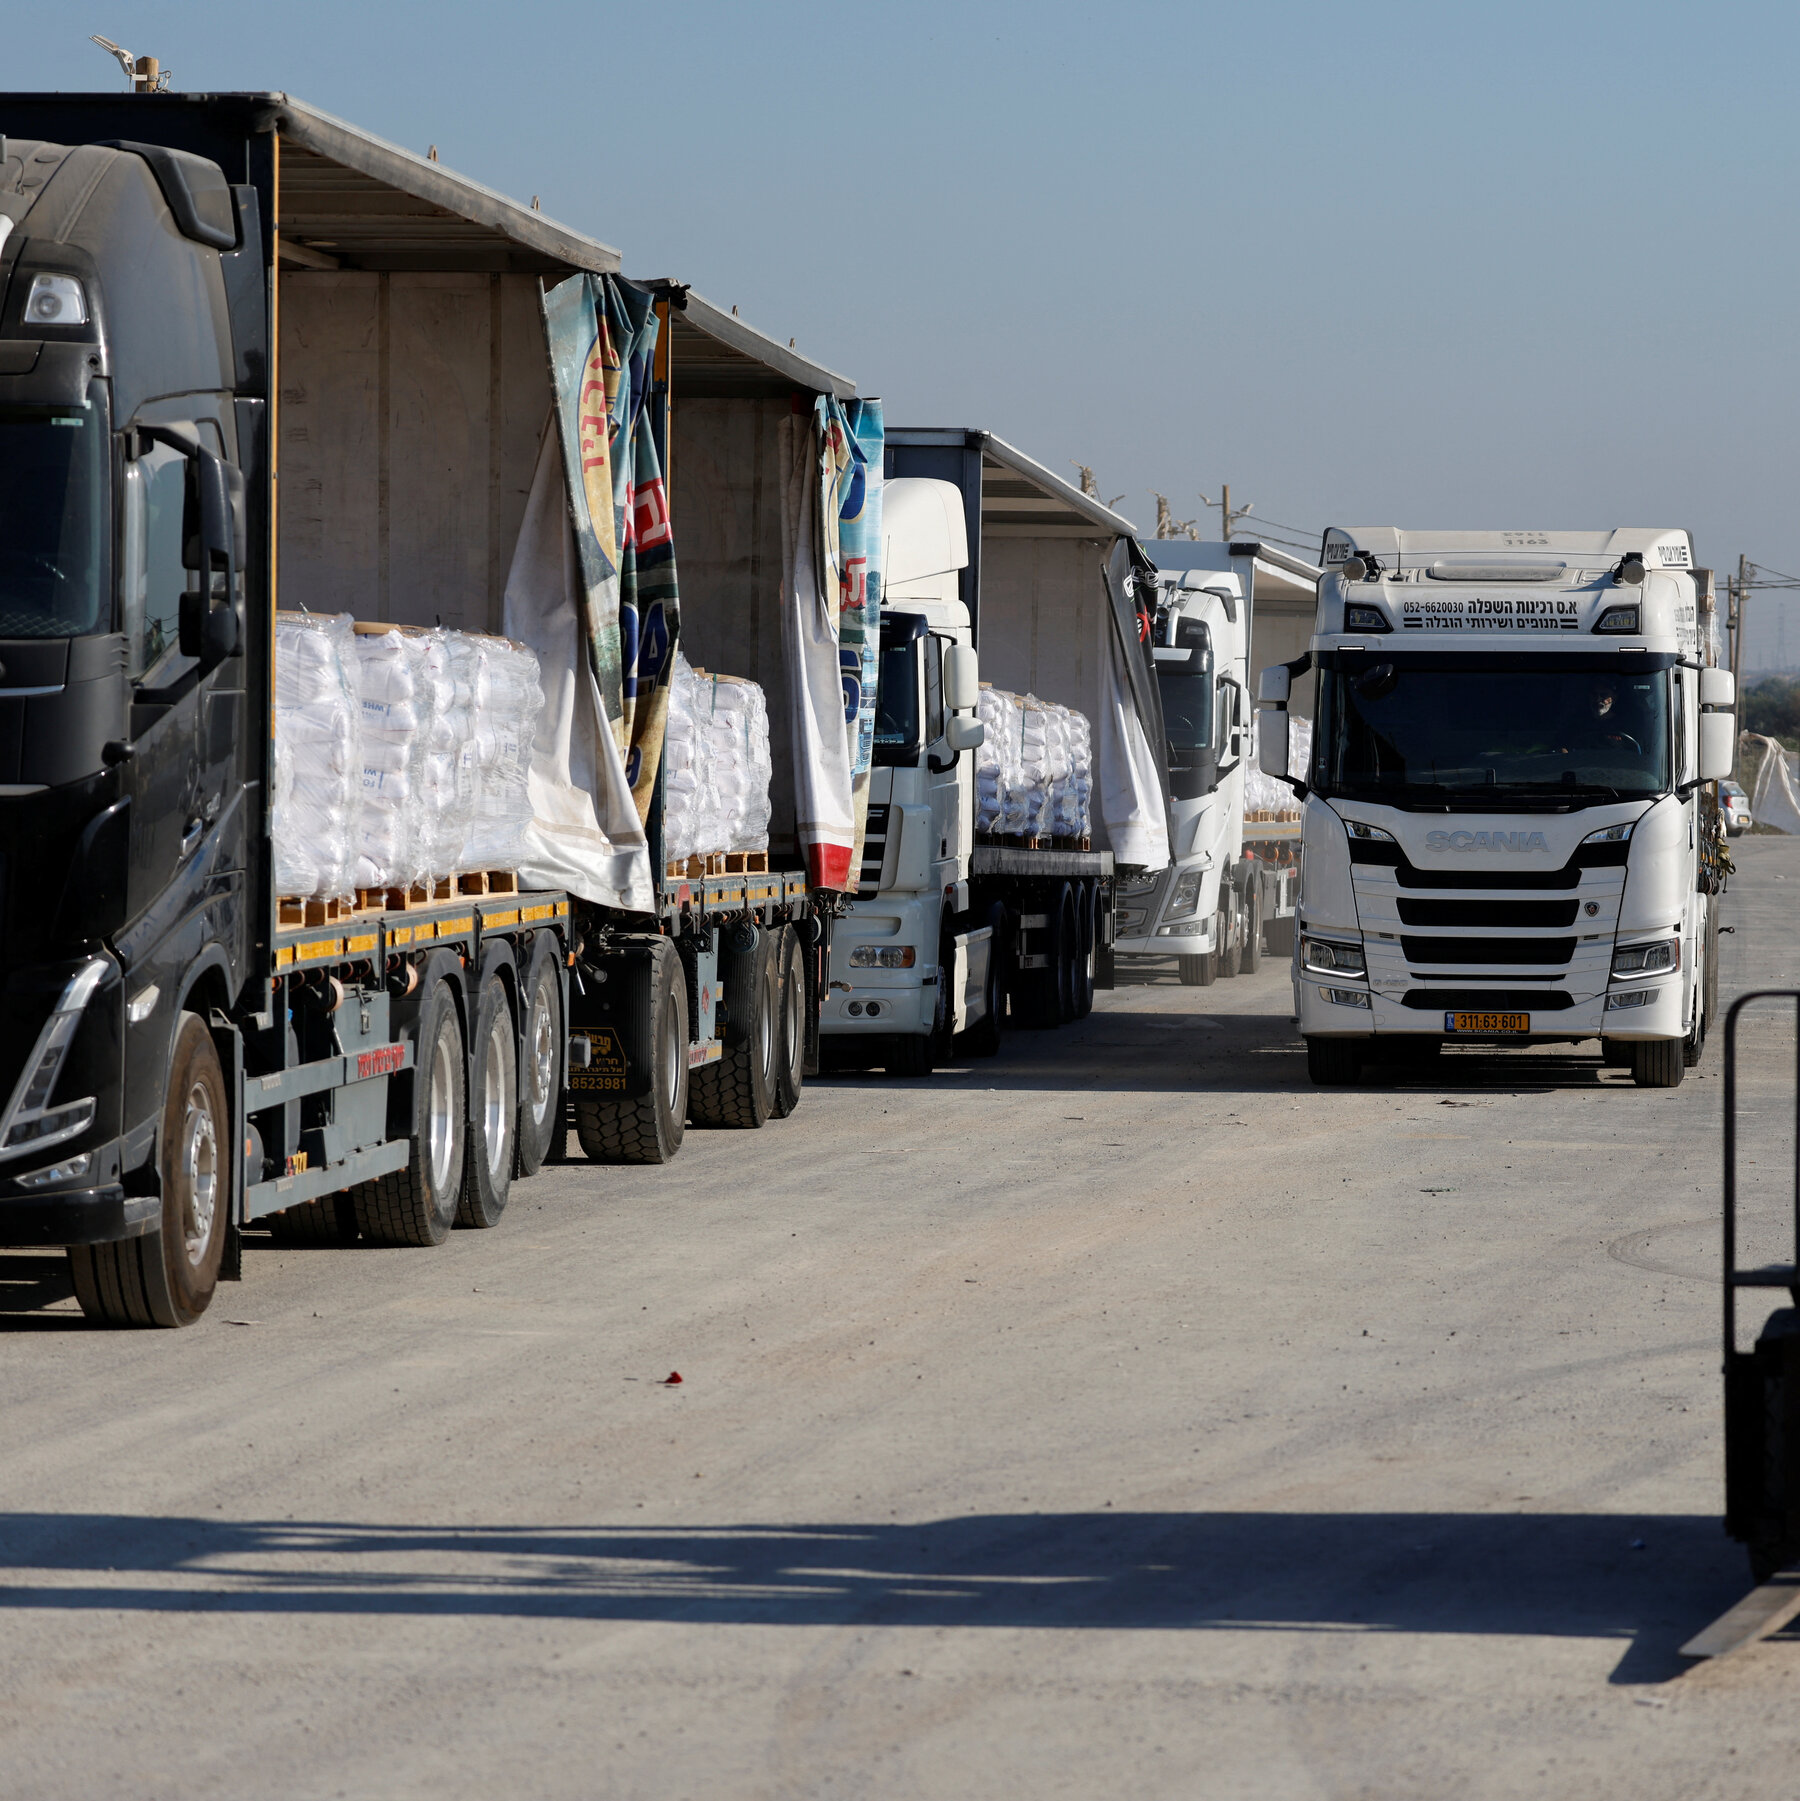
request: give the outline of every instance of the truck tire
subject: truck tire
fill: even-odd
[[[473,1041],[472,1089],[469,1096],[464,1180],[454,1222],[464,1228],[487,1229],[497,1225],[506,1207],[514,1170],[519,1109],[518,1076],[518,1038],[506,985],[497,971],[490,974],[480,990]]]
[[[1221,977],[1232,978],[1239,974],[1241,966],[1243,917],[1237,891],[1225,883],[1221,883],[1222,904],[1217,916],[1216,933],[1218,972]]]
[[[1245,886],[1243,904],[1243,939],[1241,969],[1244,974],[1255,974],[1260,968],[1262,957],[1262,906],[1260,877],[1251,869]]]
[[[648,1091],[637,1098],[575,1097],[576,1131],[583,1151],[592,1161],[629,1164],[661,1164],[670,1161],[680,1149],[688,1106],[689,1040],[686,976],[677,949],[664,938],[652,944],[647,1015],[650,1080]]]
[[[340,1247],[354,1243],[359,1235],[354,1207],[347,1192],[320,1198],[281,1211],[255,1223],[266,1226],[277,1245]]]
[[[1218,960],[1216,952],[1196,955],[1178,954],[1178,974],[1181,985],[1207,987],[1213,985],[1217,978]]]
[[[1680,1085],[1684,1072],[1683,1041],[1679,1039],[1637,1041],[1633,1044],[1631,1068],[1634,1082],[1640,1087],[1672,1089]]]
[[[936,1034],[892,1034],[887,1041],[885,1066],[889,1075],[902,1078],[929,1078],[936,1066]]]
[[[69,1247],[72,1283],[85,1317],[107,1325],[180,1327],[194,1323],[211,1303],[222,1262],[231,1207],[231,1121],[224,1077],[210,1031],[197,1013],[183,1012],[177,1027],[163,1109],[159,1170],[162,1198],[158,1228],[138,1237],[113,1243]]]
[[[1077,953],[1074,968],[1073,1004],[1071,1017],[1076,1020],[1088,1017],[1092,1012],[1095,989],[1095,957],[1097,938],[1097,889],[1092,881],[1084,880],[1076,883],[1078,931]]]
[[[779,935],[755,927],[751,949],[741,952],[726,946],[720,958],[720,982],[727,1009],[727,1039],[719,1061],[694,1070],[689,1079],[688,1114],[692,1125],[705,1128],[758,1129],[770,1118],[775,1096],[782,997],[776,960]]]
[[[806,985],[802,945],[792,924],[780,926],[777,934],[778,1004],[775,1086],[771,1115],[779,1119],[789,1116],[799,1104],[804,1082],[806,1027]]]
[[[564,1119],[564,1060],[567,1038],[563,1023],[560,975],[557,964],[559,942],[553,933],[540,934],[524,993],[523,1076],[517,1124],[517,1175],[527,1178],[537,1173],[551,1153]]]
[[[1080,1016],[1079,1003],[1084,961],[1079,901],[1083,884],[1075,882],[1062,885],[1058,904],[1060,924],[1055,934],[1056,945],[1055,960],[1058,1024],[1071,1023]]]
[[[1001,1028],[1006,1004],[1005,957],[1005,907],[996,900],[987,909],[985,923],[991,932],[987,977],[985,987],[985,1016],[962,1034],[961,1049],[970,1057],[990,1057],[998,1054],[1001,1043]]]
[[[1316,1085],[1347,1085],[1356,1083],[1361,1077],[1364,1042],[1353,1038],[1309,1037],[1305,1039],[1309,1079]]]
[[[1044,966],[1031,969],[1012,968],[1010,986],[1011,1012],[1016,1023],[1029,1029],[1049,1029],[1060,1025],[1066,1016],[1066,997],[1069,959],[1065,947],[1065,903],[1068,898],[1067,883],[1050,887],[1042,909],[1047,921],[1040,934]]]
[[[452,986],[439,979],[422,1000],[415,1037],[415,1066],[412,1076],[412,1114],[408,1163],[401,1169],[356,1185],[350,1192],[359,1229],[370,1243],[392,1246],[436,1246],[447,1238],[458,1213],[464,1174],[466,1130],[466,1061],[461,1023]]]

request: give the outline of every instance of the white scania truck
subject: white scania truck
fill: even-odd
[[[1292,784],[1304,803],[1300,924],[1293,968],[1296,1011],[1315,1083],[1355,1082],[1366,1064],[1434,1055],[1445,1042],[1501,1045],[1598,1040],[1607,1063],[1630,1068],[1640,1086],[1674,1087],[1699,1057],[1716,996],[1718,817],[1705,788],[1729,773],[1735,734],[1733,676],[1715,663],[1711,572],[1697,569],[1685,530],[1426,532],[1356,528],[1325,533],[1314,635],[1306,657],[1262,671],[1260,757],[1266,774],[1288,779],[1286,709],[1292,681],[1310,665],[1318,674],[1311,767]]]
[[[1251,675],[1256,655],[1283,655],[1310,639],[1319,568],[1254,541],[1169,540],[1148,541],[1142,549],[1158,569],[1152,647],[1167,743],[1170,793],[1171,863],[1165,870],[1119,878],[1115,906],[1116,958],[1143,968],[1150,960],[1174,957],[1182,984],[1208,986],[1219,978],[1257,971],[1264,951],[1285,958],[1292,946],[1299,871],[1298,826],[1247,823],[1247,766],[1251,751]]]

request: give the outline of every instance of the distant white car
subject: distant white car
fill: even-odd
[[[1736,782],[1727,780],[1720,783],[1720,805],[1724,816],[1727,835],[1735,837],[1742,834],[1753,823],[1748,798],[1743,788]]]

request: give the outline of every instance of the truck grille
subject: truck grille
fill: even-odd
[[[1396,842],[1351,840],[1352,879],[1372,985],[1414,1009],[1453,1008],[1550,1012],[1604,993],[1625,878],[1627,843],[1579,846],[1561,867],[1545,867],[1548,857],[1508,856],[1507,867],[1417,868]],[[1462,987],[1470,982],[1510,984],[1506,989]]]
[[[1400,945],[1409,964],[1443,966],[1542,965],[1567,964],[1578,941],[1572,937],[1557,938],[1437,937],[1402,936]]]
[[[1399,895],[1396,904],[1401,923],[1412,926],[1451,927],[1470,929],[1519,928],[1567,928],[1575,923],[1580,902],[1574,899],[1547,901],[1457,900],[1421,900]]]
[[[868,808],[862,861],[859,873],[859,891],[867,894],[880,891],[886,849],[890,808],[888,804],[871,804]]]

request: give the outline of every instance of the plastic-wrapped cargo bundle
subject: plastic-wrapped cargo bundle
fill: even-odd
[[[743,678],[720,676],[710,678],[712,785],[720,801],[723,830],[722,848],[732,851],[766,850],[769,843],[771,760],[766,702],[760,685]]]
[[[276,888],[284,896],[346,897],[356,886],[361,800],[360,721],[353,625],[348,615],[329,618],[283,613],[277,619],[275,653],[275,790],[271,824]]]
[[[706,821],[718,814],[717,800],[710,792],[710,735],[705,724],[710,685],[695,673],[685,656],[677,649],[671,684],[664,747],[664,855],[673,862],[704,853],[702,836]]]
[[[474,741],[480,667],[474,641],[462,633],[440,630],[425,634],[419,667],[426,703],[422,753],[419,764],[418,825],[423,861],[429,879],[441,879],[458,873],[477,802],[477,754]]]
[[[1060,836],[1083,838],[1090,831],[1092,771],[1091,729],[1085,716],[1075,709],[1061,709],[1067,760],[1066,771],[1056,787],[1053,831]]]
[[[986,728],[984,739],[977,752],[975,829],[985,835],[1001,832],[1006,794],[1018,785],[1019,708],[1015,695],[984,683],[979,691],[977,715]]]
[[[665,853],[671,862],[728,851],[764,850],[768,847],[772,766],[766,701],[760,686],[746,679],[697,673],[677,651],[664,749]]]
[[[1046,703],[1029,693],[1020,700],[1019,750],[1020,754],[1019,778],[1016,787],[1009,793],[1003,815],[1002,834],[1009,836],[1039,837],[1051,832],[1053,739],[1056,729]]]
[[[459,871],[513,870],[522,861],[531,811],[527,788],[532,746],[544,700],[536,654],[526,648],[498,638],[476,638],[475,718],[470,738],[473,755],[475,799],[458,866]]]
[[[419,797],[429,685],[423,678],[424,640],[400,631],[357,631],[354,640],[359,685],[362,793],[356,883],[359,888],[406,888],[423,881],[428,873]]]

